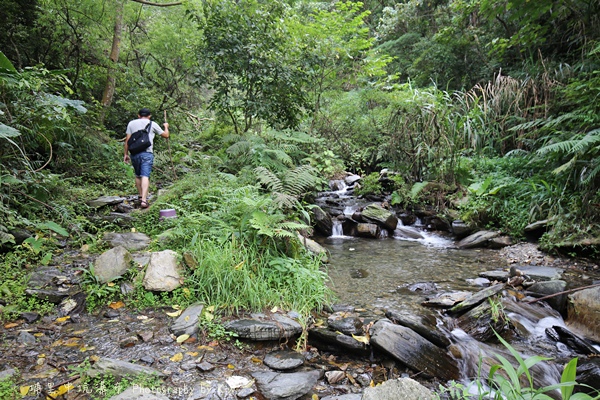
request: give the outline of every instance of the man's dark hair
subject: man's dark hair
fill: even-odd
[[[151,111],[147,108],[143,108],[139,110],[138,115],[141,117],[146,117],[151,115]]]

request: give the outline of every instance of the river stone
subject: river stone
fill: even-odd
[[[178,337],[184,334],[191,336],[195,335],[199,329],[199,321],[204,305],[199,303],[197,303],[188,307],[177,319],[172,325],[170,329],[173,334]]]
[[[26,331],[20,331],[18,336],[17,339],[18,342],[27,345],[32,345],[36,344],[36,340],[35,336],[30,333]]]
[[[151,291],[170,292],[179,287],[182,283],[183,277],[180,275],[177,257],[177,252],[170,250],[166,250],[159,252],[153,252],[150,257],[150,261],[143,279],[143,285],[145,289]]]
[[[456,220],[451,222],[451,230],[454,235],[459,238],[463,238],[469,235],[469,234],[472,230],[464,221],[460,220]]]
[[[449,312],[455,313],[462,312],[474,307],[482,302],[488,298],[498,293],[503,290],[505,284],[498,284],[493,286],[486,288],[472,295],[463,301],[456,305],[451,308]]]
[[[156,390],[135,385],[135,386],[129,388],[123,392],[118,395],[112,397],[108,400],[169,400],[169,398],[162,394],[156,392]]]
[[[455,360],[446,352],[424,338],[409,328],[394,324],[388,320],[379,320],[372,327],[370,331],[371,335],[371,343],[375,346],[390,354],[397,359],[412,369],[423,373],[427,376],[431,376],[446,380],[455,380],[459,378],[459,371]]]
[[[263,372],[254,372],[250,374],[256,379],[257,387],[262,395],[269,400],[294,400],[299,398],[306,394],[314,387],[321,376],[321,372],[316,370],[311,371],[290,373],[278,373],[269,371]]]
[[[369,222],[372,222],[388,230],[393,231],[396,229],[398,222],[398,218],[391,212],[387,210],[378,204],[369,204],[363,209],[362,213],[362,217]]]
[[[507,329],[508,325],[501,315],[495,321],[492,317],[492,309],[489,302],[484,302],[473,308],[455,320],[455,323],[467,334],[472,338],[478,341],[483,342],[496,339],[495,332],[501,334]]]
[[[545,220],[537,221],[532,223],[528,225],[524,228],[524,232],[532,232],[540,230],[546,230],[549,221],[550,220],[546,219]]]
[[[524,266],[514,266],[519,270],[525,275],[531,279],[537,281],[561,280],[564,270],[564,269],[554,267],[544,266],[522,265]]]
[[[484,278],[491,280],[489,281],[494,281],[505,282],[508,280],[509,276],[509,271],[501,270],[492,270],[490,271],[484,271],[479,273],[478,276]]]
[[[320,349],[324,347],[323,344],[331,345],[334,351],[338,351],[342,350],[360,354],[366,354],[370,353],[370,347],[363,343],[358,341],[352,337],[341,333],[342,332],[335,332],[325,328],[313,328],[309,330],[309,340],[313,346]],[[324,348],[323,350],[328,351],[332,349],[328,345],[328,348]]]
[[[20,317],[24,319],[27,323],[33,323],[37,321],[40,317],[40,314],[39,314],[35,312],[22,312],[20,315]]]
[[[347,185],[350,186],[362,179],[361,176],[353,174],[345,177],[344,180]]]
[[[337,312],[330,315],[327,322],[329,326],[329,328],[335,331],[339,331],[347,335],[358,334],[364,333],[362,327],[363,327],[363,323],[357,314],[342,312]]]
[[[120,233],[112,232],[108,232],[104,234],[103,240],[109,242],[114,247],[118,246],[122,246],[131,251],[143,250],[148,246],[150,242],[150,238],[146,235],[142,233],[138,232],[130,232]]]
[[[510,246],[513,244],[512,239],[508,236],[500,236],[493,238],[488,241],[488,246],[492,249],[499,249]]]
[[[419,240],[424,238],[421,234],[412,228],[407,227],[403,226],[399,226],[394,230],[393,235],[395,237],[411,239]]]
[[[472,293],[465,291],[457,291],[455,292],[448,292],[442,293],[434,297],[427,297],[425,301],[422,304],[426,306],[438,307],[445,308],[449,308],[467,299]]]
[[[282,371],[294,369],[304,364],[304,356],[296,352],[290,351],[280,351],[276,352],[272,352],[266,355],[263,361],[265,365],[273,369]]]
[[[228,330],[235,332],[239,337],[252,340],[261,341],[278,340],[282,338],[289,338],[302,332],[302,326],[294,320],[279,314],[274,314],[270,316],[263,314],[252,314],[250,318],[234,320],[226,323],[224,327]]]
[[[385,314],[387,318],[388,318],[395,323],[411,329],[436,345],[442,347],[448,347],[451,343],[447,336],[442,333],[437,327],[437,318],[431,312],[420,313],[420,315],[405,311],[388,310]]]
[[[94,208],[98,208],[109,205],[115,205],[123,202],[125,199],[124,197],[114,196],[101,196],[96,199],[88,201],[87,203],[90,207]]]
[[[315,241],[311,239],[305,237],[298,233],[297,237],[304,247],[313,254],[321,257],[321,260],[326,263],[329,262],[329,253],[325,248]]]
[[[567,282],[562,280],[552,280],[548,281],[537,282],[528,288],[528,289],[525,293],[530,296],[538,298],[559,293],[565,291],[567,286]],[[562,312],[566,310],[567,302],[567,294],[564,293],[544,300],[548,304],[557,311]]]
[[[9,368],[2,371],[0,371],[0,381],[6,380],[13,377],[17,375],[17,371],[16,370],[12,368]]]
[[[331,216],[327,213],[321,208],[317,206],[312,208],[312,212],[313,218],[315,222],[315,227],[317,231],[326,236],[332,236],[333,222]]]
[[[568,329],[562,326],[557,325],[545,329],[546,334],[554,340],[565,344],[580,354],[588,355],[595,354],[599,351],[594,347],[593,343],[582,337],[572,332]]]
[[[358,223],[356,226],[356,236],[364,237],[369,238],[379,238],[380,236],[380,228],[377,224],[365,223]]]
[[[122,276],[131,266],[132,257],[125,247],[121,246],[118,246],[106,251],[99,256],[94,263],[94,268],[93,272],[95,277],[97,278],[99,282],[104,283],[110,282]]]
[[[155,375],[161,377],[165,376],[163,373],[153,368],[111,358],[102,357],[96,361],[88,371],[87,375],[92,378],[104,375],[110,375],[116,377],[122,378],[126,376],[136,376],[139,374]]]
[[[579,360],[577,367],[577,372],[576,381],[581,385],[587,385],[596,390],[600,390],[600,358],[587,358],[589,359]],[[579,388],[580,391],[591,394],[592,390],[587,388],[583,386]]]
[[[463,249],[468,249],[472,248],[483,247],[487,245],[488,241],[500,235],[500,232],[496,231],[480,231],[475,233],[468,236],[460,241],[457,245],[458,248]]]
[[[389,380],[384,382],[380,385],[373,387],[366,387],[361,400],[433,400],[437,398],[430,390],[416,381],[410,378],[398,378],[400,379]]]
[[[575,292],[569,295],[568,310],[568,323],[594,341],[600,342],[600,287],[594,287]]]
[[[359,394],[344,394],[342,395],[335,395],[327,396],[320,399],[322,400],[361,400],[363,395]]]

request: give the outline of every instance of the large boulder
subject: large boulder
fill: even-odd
[[[294,400],[299,398],[306,394],[316,385],[318,380],[321,376],[321,372],[316,370],[311,371],[290,373],[280,373],[268,371],[264,372],[255,372],[251,373],[252,377],[256,380],[256,384],[261,394],[268,400]]]
[[[374,223],[387,230],[392,231],[396,229],[398,223],[398,219],[393,213],[388,210],[377,204],[369,204],[364,208],[362,212],[362,216],[366,221]]]
[[[150,259],[143,281],[143,285],[145,289],[151,291],[170,292],[178,287],[182,284],[183,278],[180,273],[177,253],[171,250],[165,250],[160,252],[155,252],[151,254]]]
[[[501,232],[495,231],[479,231],[463,239],[457,244],[458,248],[467,249],[487,246],[489,241],[499,236]]]
[[[554,295],[551,297],[544,300],[557,311],[562,312],[566,311],[567,299],[567,294],[563,293],[567,287],[567,282],[563,280],[551,280],[549,281],[542,281],[534,284],[528,288],[526,294],[539,298]]]
[[[110,376],[119,378],[136,376],[142,374],[163,377],[163,373],[153,368],[120,360],[102,357],[96,361],[88,371],[87,376],[94,378],[104,376]]]
[[[191,336],[197,333],[199,329],[199,320],[203,310],[204,304],[197,303],[188,307],[177,319],[170,328],[175,336],[179,336],[185,334]]]
[[[369,238],[379,238],[381,234],[380,228],[377,224],[367,223],[358,223],[356,226],[356,236],[364,237]]]
[[[398,360],[412,369],[421,372],[426,376],[437,377],[444,380],[455,380],[459,378],[459,370],[455,360],[444,350],[430,342],[409,328],[397,325],[388,320],[380,320],[373,325],[370,331],[371,335],[371,343],[378,348],[391,355]]]
[[[307,250],[311,253],[317,256],[320,256],[322,261],[326,263],[329,262],[329,253],[325,248],[315,241],[311,239],[305,237],[298,233],[297,235],[298,239]]]
[[[150,238],[146,235],[142,233],[138,232],[130,232],[120,233],[112,232],[108,232],[104,234],[103,239],[108,242],[114,247],[118,246],[122,246],[131,251],[143,250],[148,246],[150,242]]]
[[[121,246],[117,246],[101,254],[96,260],[94,264],[94,276],[102,283],[110,282],[122,276],[131,266],[132,256],[127,249]]]
[[[568,310],[568,320],[569,324],[580,331],[585,333],[585,336],[595,341],[600,342],[600,287],[595,287],[578,291],[569,295]]]
[[[228,322],[224,325],[226,329],[235,332],[239,337],[252,340],[263,341],[279,340],[283,338],[289,338],[302,332],[302,326],[294,320],[280,314],[274,314],[270,316],[263,314],[252,314],[250,318],[239,319]]]
[[[326,212],[318,206],[314,206],[312,209],[312,213],[315,224],[315,227],[317,231],[326,236],[331,236],[332,234],[333,222],[331,216]]]
[[[362,400],[433,400],[437,398],[430,390],[416,381],[410,378],[400,378],[383,382],[381,385],[366,388],[362,396]]]

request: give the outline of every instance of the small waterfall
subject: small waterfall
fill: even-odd
[[[345,237],[343,233],[343,229],[341,221],[337,220],[334,220],[333,222],[332,229],[332,233],[331,237]]]
[[[419,221],[418,219],[415,226],[404,226],[400,219],[392,237],[396,239],[419,242],[425,245],[436,247],[450,247],[454,243],[450,240],[429,232],[421,230],[415,227]]]

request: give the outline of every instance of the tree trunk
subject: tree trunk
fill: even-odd
[[[100,118],[100,122],[103,123],[107,112],[111,105],[115,89],[117,65],[120,53],[121,37],[123,26],[123,14],[124,0],[116,0],[115,20],[113,40],[108,66],[107,75],[107,80],[101,102],[102,106],[102,110]]]

